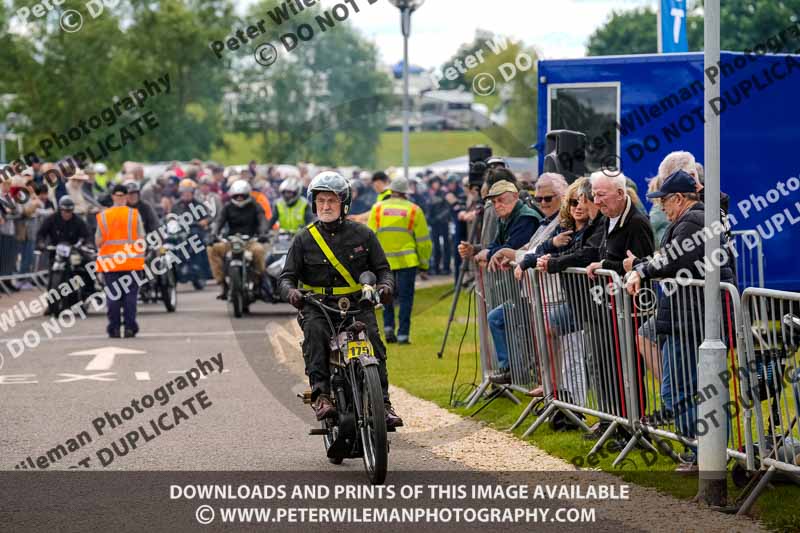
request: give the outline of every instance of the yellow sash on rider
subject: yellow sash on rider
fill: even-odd
[[[348,284],[348,287],[317,287],[309,286],[304,284],[303,287],[309,289],[316,293],[323,294],[343,295],[355,293],[361,291],[361,286],[354,280],[352,276],[336,257],[328,245],[315,225],[311,223],[308,227],[309,232],[328,260],[334,268],[338,271]]]

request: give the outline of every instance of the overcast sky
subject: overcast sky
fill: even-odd
[[[568,58],[585,56],[585,43],[592,32],[606,21],[613,9],[629,9],[645,5],[658,6],[658,0],[427,0],[412,18],[412,35],[409,46],[410,63],[428,68],[439,67],[453,56],[460,45],[473,40],[476,29],[483,29],[510,36],[538,49],[545,58]],[[403,48],[399,11],[387,0],[379,0],[371,6],[366,0],[354,0],[362,11],[351,15],[350,20],[368,38],[377,44],[384,62],[392,64],[402,60]],[[330,8],[343,0],[321,0],[322,6]]]

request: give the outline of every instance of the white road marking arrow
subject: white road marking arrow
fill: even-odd
[[[70,353],[69,356],[79,356],[90,355],[94,356],[85,367],[85,371],[101,371],[110,369],[113,365],[114,361],[116,355],[133,354],[144,354],[144,351],[121,348],[109,346],[94,349]]]

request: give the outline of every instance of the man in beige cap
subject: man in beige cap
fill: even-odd
[[[517,249],[526,244],[539,226],[541,215],[534,210],[526,206],[519,198],[519,193],[516,185],[508,181],[503,180],[495,182],[488,193],[485,199],[490,200],[499,220],[497,232],[493,241],[483,250],[478,250],[475,245],[463,241],[458,248],[461,255],[464,259],[472,257],[478,262],[488,262],[496,252],[503,248]]]
[[[391,197],[375,204],[369,214],[368,227],[375,232],[388,260],[391,269],[395,276],[395,293],[400,302],[399,327],[396,336],[394,309],[392,303],[384,306],[384,330],[387,343],[409,344],[410,320],[413,304],[415,279],[418,269],[427,271],[432,251],[432,243],[423,210],[407,198],[409,191],[409,181],[403,177],[398,177],[390,182]]]

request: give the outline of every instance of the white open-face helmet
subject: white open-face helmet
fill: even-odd
[[[240,179],[233,182],[228,192],[232,202],[237,206],[242,207],[251,201],[251,185],[245,180]],[[244,196],[244,198],[240,197]]]
[[[284,200],[289,205],[294,205],[299,198],[302,190],[302,185],[299,179],[295,178],[289,178],[284,180],[279,187],[279,192]]]

